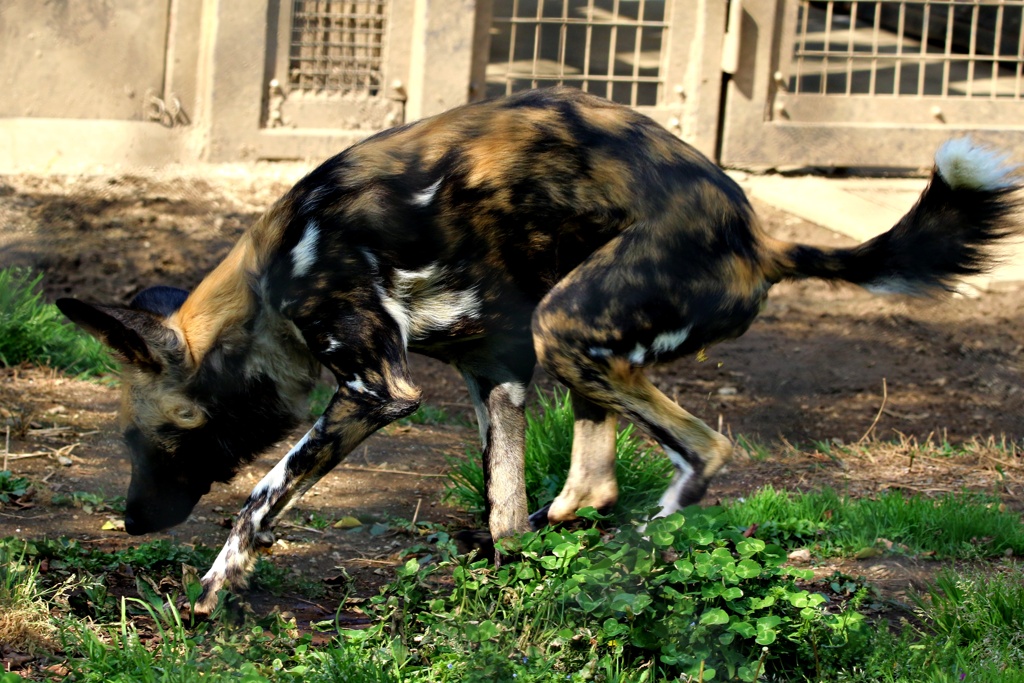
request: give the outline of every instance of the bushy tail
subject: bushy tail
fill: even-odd
[[[1020,179],[1014,174],[1016,167],[1006,165],[1007,156],[973,144],[968,137],[947,141],[937,152],[931,180],[913,208],[890,230],[856,247],[844,249],[821,249],[800,244],[780,243],[774,249],[774,263],[769,265],[768,274],[773,280],[813,277],[855,283],[872,291],[919,295],[926,295],[951,290],[960,278],[984,272],[993,265],[992,245],[1000,239],[1022,232]]]

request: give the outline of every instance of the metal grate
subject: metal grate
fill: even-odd
[[[571,85],[621,103],[633,106],[652,106],[658,104],[663,86],[662,65],[668,26],[665,0],[495,0],[492,24],[491,48],[487,72],[487,96],[497,96],[531,88],[559,84]]]
[[[1023,0],[922,0],[912,1],[810,2],[802,0],[798,13],[792,65],[788,88],[790,92],[822,95],[915,97],[928,96],[1021,100],[1024,81],[1024,33],[1022,29]]]
[[[294,90],[311,92],[362,93],[377,95],[382,88],[384,39],[388,5],[387,0],[355,2],[342,2],[334,0],[293,1],[288,73],[290,87]]]

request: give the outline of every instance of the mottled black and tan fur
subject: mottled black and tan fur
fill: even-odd
[[[957,140],[940,150],[931,184],[911,211],[892,231],[853,249],[825,250],[782,242],[765,235],[739,187],[711,162],[649,119],[627,108],[569,89],[555,88],[467,106],[374,136],[327,161],[298,183],[249,230],[221,264],[190,293],[161,287],[145,291],[127,308],[94,306],[68,299],[57,302],[68,317],[106,341],[125,359],[123,421],[134,464],[125,520],[129,533],[151,532],[183,521],[213,481],[222,481],[297,425],[321,364],[332,370],[340,385],[322,418],[253,491],[214,566],[205,577],[199,611],[211,610],[219,587],[244,583],[258,541],[281,512],[373,431],[417,409],[420,393],[407,367],[407,350],[452,363],[464,376],[476,407],[484,448],[490,530],[496,539],[530,529],[523,475],[525,388],[537,363],[570,388],[577,419],[569,482],[549,508],[534,514],[534,523],[568,520],[580,506],[607,507],[618,497],[614,471],[615,415],[634,421],[662,444],[678,470],[661,502],[663,514],[700,499],[710,478],[731,456],[730,442],[663,395],[644,375],[644,367],[681,357],[746,331],[774,283],[787,278],[817,277],[917,295],[947,288],[956,277],[980,271],[988,244],[1011,231],[1012,186],[1000,157]]]

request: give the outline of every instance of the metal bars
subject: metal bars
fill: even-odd
[[[368,1],[296,0],[292,4],[291,37],[289,47],[288,79],[291,90],[309,92],[378,95],[382,89],[384,40],[388,6],[387,0]]]
[[[793,94],[810,94],[842,97],[863,96],[969,98],[1021,100],[1024,77],[1024,32],[1022,28],[1024,0],[886,0],[842,2],[801,0],[799,7],[787,90]]]
[[[633,106],[653,106],[659,103],[664,83],[662,64],[667,41],[666,0],[495,0],[492,24],[491,48],[487,69],[487,96],[497,96],[531,88],[559,84],[571,85],[621,103]]]

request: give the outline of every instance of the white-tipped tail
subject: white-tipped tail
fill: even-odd
[[[946,141],[936,153],[935,160],[939,174],[952,189],[995,190],[1007,188],[1014,185],[1012,174],[1019,167],[1007,163],[1009,155],[974,143],[969,136]]]

